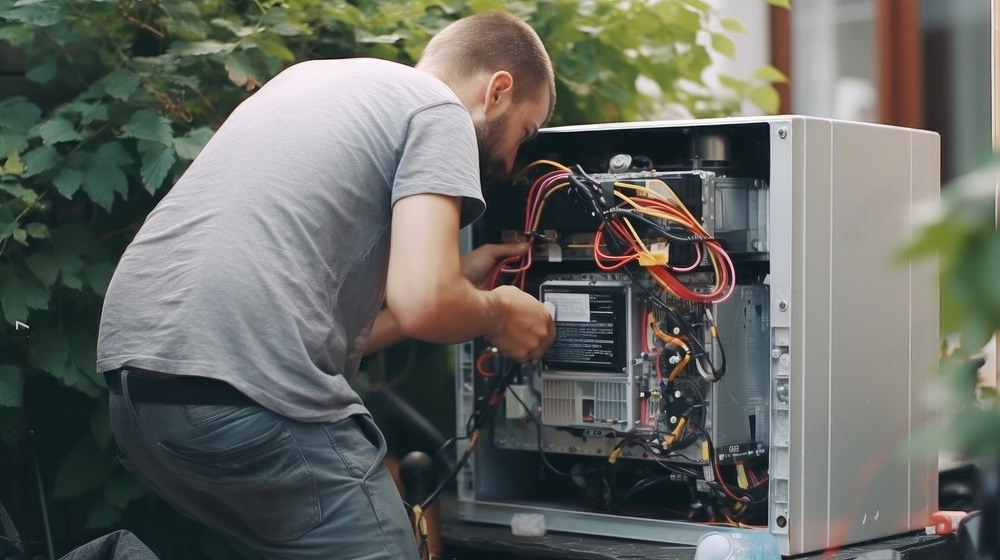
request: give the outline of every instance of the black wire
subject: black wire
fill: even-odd
[[[713,487],[718,485],[717,497],[721,498],[728,502],[733,502],[733,498],[729,494],[731,493],[739,498],[741,494],[745,494],[746,501],[737,499],[736,502],[746,504],[750,504],[750,498],[748,490],[730,485],[721,477],[721,469],[716,469],[715,448],[711,436],[703,426],[699,425],[698,430],[704,435],[709,447],[710,467],[716,472],[715,483],[709,482],[708,484]]]
[[[620,496],[616,497],[609,506],[609,511],[615,511],[619,509],[624,502],[643,490],[658,483],[671,480],[671,477],[662,475],[652,476],[642,479],[636,483]]]
[[[689,237],[683,237],[676,234],[666,227],[642,214],[629,209],[616,208],[610,211],[612,216],[626,214],[631,218],[641,221],[657,232],[662,234],[673,241],[686,244],[702,243],[713,240],[712,238],[707,238],[692,234],[686,228],[673,227],[672,229],[683,231],[688,233]]]
[[[557,475],[563,477],[572,478],[571,474],[563,472],[558,469],[549,462],[543,449],[542,440],[542,427],[541,423],[535,416],[532,411],[522,399],[515,392],[510,392],[509,394],[515,397],[525,410],[531,420],[536,425],[538,451],[542,461],[548,470]]]
[[[467,438],[476,430],[481,430],[493,417],[499,405],[499,398],[491,407],[490,402],[494,395],[502,394],[513,376],[516,363],[503,357],[504,367],[492,380],[495,385],[487,392],[487,396],[475,402],[474,409],[466,423]],[[420,504],[421,509],[426,510],[438,497],[441,493],[455,478],[468,461],[476,447],[470,446],[459,459],[446,478],[440,483],[435,488]]]

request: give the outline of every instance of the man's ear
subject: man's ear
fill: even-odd
[[[512,75],[506,71],[497,71],[490,77],[485,91],[484,104],[484,116],[489,120],[505,113],[509,107],[513,104],[513,96],[514,80]]]

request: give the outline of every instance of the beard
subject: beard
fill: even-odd
[[[501,182],[509,182],[512,178],[512,171],[507,168],[506,164],[501,157],[497,155],[499,151],[499,144],[509,119],[509,111],[489,121],[481,121],[474,124],[479,152],[480,176],[482,184]]]

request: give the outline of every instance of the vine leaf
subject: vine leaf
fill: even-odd
[[[74,194],[78,191],[83,182],[84,174],[81,170],[70,167],[64,167],[56,175],[52,181],[58,192],[67,199],[71,199]]]
[[[77,141],[83,138],[82,134],[76,130],[74,124],[63,118],[56,117],[45,122],[39,127],[38,132],[46,146],[62,142]]]
[[[61,156],[57,150],[49,145],[42,145],[27,152],[23,155],[22,159],[25,169],[23,175],[25,177],[29,177],[40,174],[53,168],[58,162]]]
[[[197,156],[213,135],[214,133],[210,128],[202,127],[190,131],[186,136],[175,138],[173,142],[174,148],[178,156],[183,159],[192,160]]]
[[[19,0],[1,16],[6,20],[21,22],[40,27],[48,27],[64,21],[66,17],[67,8],[65,0]]]
[[[114,71],[104,78],[105,84],[104,89],[107,94],[119,100],[126,101],[136,89],[139,85],[140,81],[137,75],[128,69],[121,68]]]
[[[150,194],[154,194],[161,186],[176,158],[172,144],[164,144],[148,141],[140,141],[140,151],[142,155],[142,165],[140,173],[146,189]]]
[[[122,167],[132,163],[133,159],[119,142],[109,142],[101,145],[90,160],[83,176],[82,188],[93,201],[106,210],[110,212],[114,199],[114,194],[118,193],[125,199],[128,191],[128,179]]]
[[[0,296],[0,306],[2,306],[5,318],[11,325],[18,321],[27,321],[29,309],[48,309],[49,291],[37,280],[30,276],[21,273],[13,267],[4,267],[0,272],[0,285],[4,286]]]
[[[151,111],[147,110],[142,110],[135,113],[122,128],[123,135],[127,137],[158,142],[162,144],[167,144],[171,142],[173,137],[171,124],[167,118],[157,115]]]
[[[46,288],[50,288],[55,282],[58,277],[59,268],[51,254],[47,253],[35,253],[25,258],[25,264],[31,271],[42,283]]]

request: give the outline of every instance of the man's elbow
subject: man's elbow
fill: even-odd
[[[440,298],[428,295],[402,294],[395,297],[387,295],[387,307],[405,337],[430,341],[434,341],[433,333],[438,330],[442,317],[441,309],[446,303],[442,302]]]

